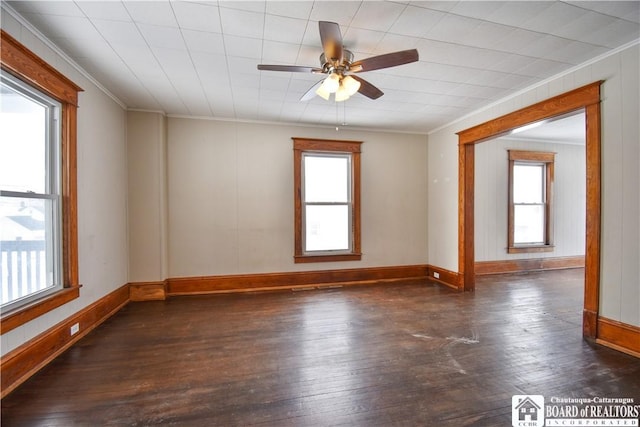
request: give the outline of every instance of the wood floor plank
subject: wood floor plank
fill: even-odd
[[[130,304],[2,400],[2,426],[136,426],[141,425],[216,426],[391,426],[488,426],[511,425],[511,397],[515,394],[541,394],[547,396],[622,396],[640,399],[640,360],[604,347],[592,347],[581,339],[583,270],[478,277],[476,293],[457,293],[440,285],[424,281],[302,292],[251,293],[174,298]]]

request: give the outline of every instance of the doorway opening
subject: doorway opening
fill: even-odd
[[[475,145],[506,134],[525,125],[569,114],[584,109],[585,118],[586,196],[584,298],[582,319],[583,337],[587,339],[595,339],[597,335],[597,318],[599,305],[600,269],[601,178],[600,173],[601,154],[600,125],[600,87],[603,81],[598,81],[514,112],[458,133],[459,149],[459,236],[458,266],[460,279],[459,290],[475,291],[475,234],[474,230],[475,188]]]

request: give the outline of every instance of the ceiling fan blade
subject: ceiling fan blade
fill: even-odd
[[[417,49],[411,49],[409,50],[399,51],[395,52],[372,57],[353,62],[350,67],[350,72],[359,72],[370,71],[379,69],[392,67],[418,61],[419,57]]]
[[[324,82],[324,80],[320,80],[311,87],[300,99],[300,101],[307,101],[315,97],[317,88]]]
[[[319,21],[319,28],[320,36],[325,57],[329,61],[337,61],[341,63],[343,56],[343,44],[342,37],[339,25],[335,22]]]
[[[354,79],[360,82],[360,86],[358,92],[367,97],[371,99],[376,99],[380,97],[384,94],[380,89],[363,79],[358,76],[354,75],[349,75]]]
[[[323,70],[320,68],[303,66],[287,65],[276,65],[260,64],[257,66],[258,70],[277,71],[293,72],[314,73],[323,73]]]

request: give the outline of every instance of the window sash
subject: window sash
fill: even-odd
[[[293,137],[294,171],[294,263],[303,263],[349,261],[356,261],[361,259],[360,193],[360,157],[361,141],[312,139],[306,138]],[[308,153],[325,156],[329,155],[350,156],[349,170],[350,174],[348,189],[350,191],[349,200],[345,201],[340,199],[336,200],[309,200],[305,203],[304,187],[303,156]],[[328,208],[334,206],[337,210],[340,203],[350,203],[348,216],[349,242],[350,246],[349,250],[329,251],[305,251],[305,212],[308,206],[323,206]]]
[[[301,157],[302,183],[302,220],[303,254],[311,255],[351,253],[353,249],[352,200],[352,157],[350,153],[303,152]],[[328,173],[324,169],[320,175],[316,169],[312,173],[308,170],[310,162],[315,159],[340,159],[346,161],[342,165],[346,170],[333,170]],[[334,187],[333,197],[324,191],[313,189],[319,187]],[[337,166],[336,162],[325,162],[325,166]],[[342,207],[340,219],[334,214],[341,209],[332,209]],[[309,213],[323,211],[324,215],[313,215]],[[333,224],[327,222],[333,214]],[[310,192],[315,197],[308,197]],[[319,181],[310,183],[311,179]],[[330,246],[329,242],[334,242]]]
[[[28,176],[10,175],[3,177],[0,190],[3,209],[0,213],[7,223],[15,223],[14,233],[9,226],[0,238],[0,259],[1,307],[3,311],[12,311],[63,288],[62,246],[61,173],[61,157],[60,150],[61,132],[59,115],[61,111],[60,103],[8,74],[2,74],[1,79],[3,89],[23,98],[17,102],[24,107],[30,105],[42,108],[43,115],[31,116],[30,120],[44,120],[42,133],[25,135],[7,125],[3,128],[4,155],[19,163],[20,169],[30,170],[33,175],[40,168],[45,169],[41,178],[44,182],[30,181]],[[45,161],[43,165],[37,158],[32,160],[31,152],[39,145]],[[23,227],[11,219],[21,217],[30,222]],[[43,218],[43,230],[39,233],[36,215]],[[29,146],[20,154],[19,148],[21,144]],[[41,165],[28,166],[33,160]],[[29,137],[42,140],[28,142]],[[18,188],[25,191],[11,191]],[[29,216],[22,214],[31,211]],[[2,111],[9,114],[17,113]],[[41,125],[33,123],[36,127]]]
[[[552,208],[552,195],[555,153],[513,150],[509,150],[508,239],[507,253],[545,252],[552,251],[553,247],[552,237],[553,233]],[[522,180],[528,179],[535,181],[530,185]]]

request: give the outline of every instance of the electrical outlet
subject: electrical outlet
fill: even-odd
[[[437,272],[433,272],[433,277],[437,279],[441,278],[440,277],[439,273]]]
[[[76,323],[72,325],[70,329],[70,335],[73,335],[79,332],[79,323]]]

